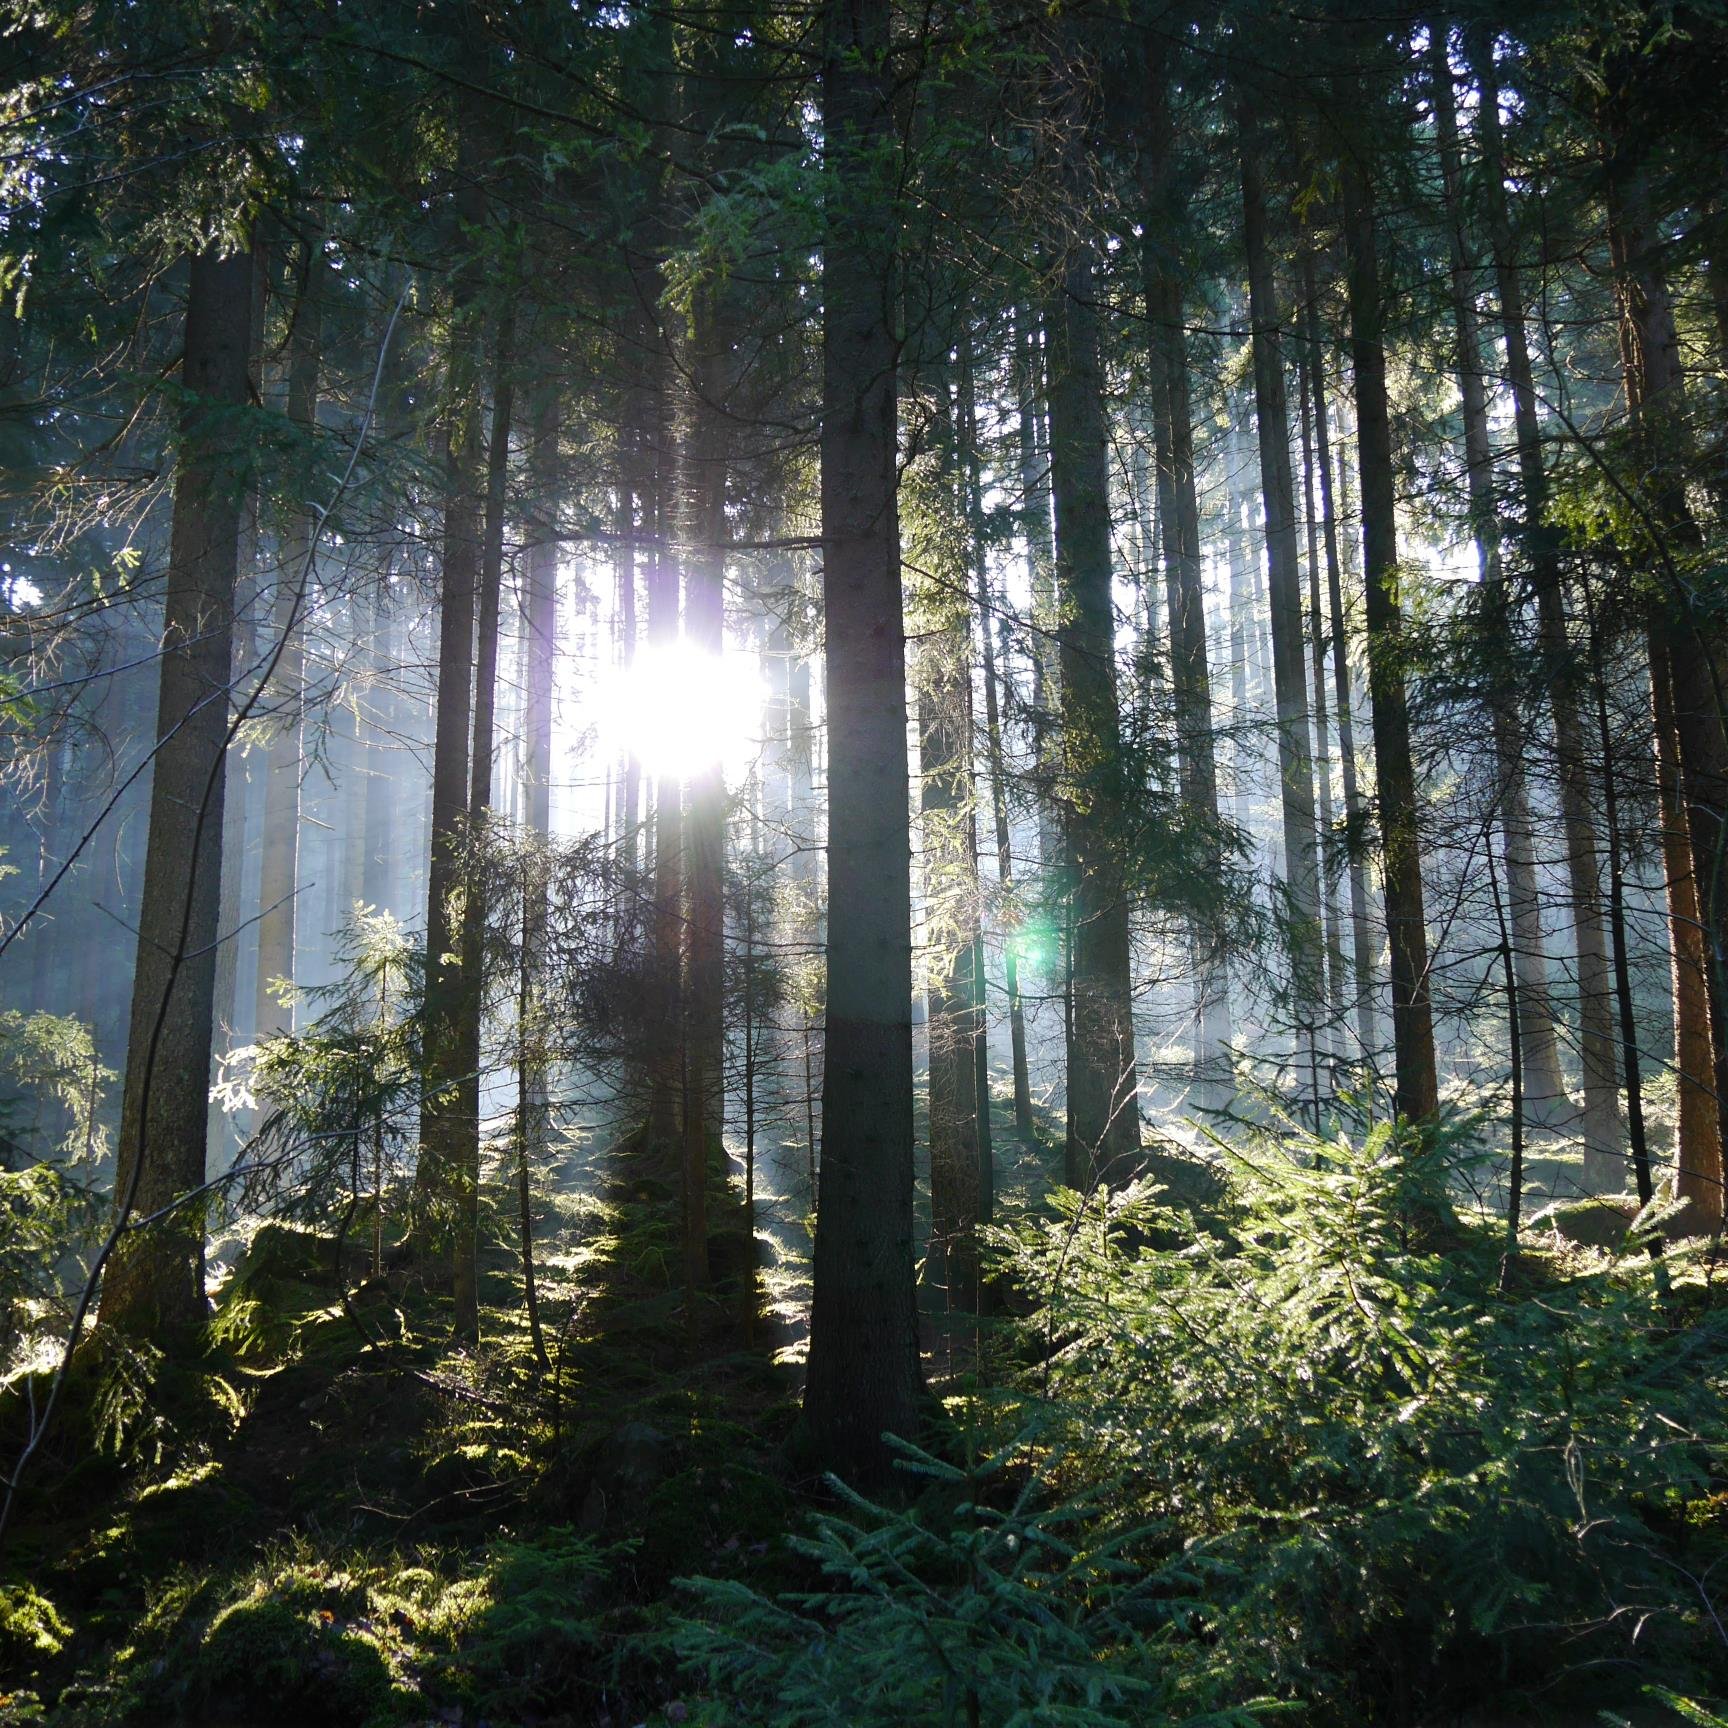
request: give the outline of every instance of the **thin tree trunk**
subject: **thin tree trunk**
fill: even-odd
[[[1243,100],[1240,151],[1259,453],[1268,564],[1269,605],[1278,742],[1285,879],[1291,925],[1292,994],[1299,1038],[1313,1056],[1324,996],[1324,955],[1315,847],[1314,776],[1303,647],[1301,584],[1280,319],[1272,264],[1267,245],[1267,217],[1260,159],[1261,137]]]
[[[708,1286],[707,1203],[709,1151],[721,1144],[724,1115],[723,1047],[725,791],[719,759],[705,761],[687,780],[684,830],[687,908],[684,930],[685,1026],[682,1190],[684,1201],[684,1271],[692,1326],[695,1322],[695,1295]],[[726,524],[727,430],[718,405],[725,401],[726,331],[711,287],[695,294],[687,365],[692,378],[681,441],[680,528],[676,555],[685,572],[685,635],[692,649],[718,662],[722,653]]]
[[[683,789],[679,778],[661,763],[655,772],[653,794],[653,878],[649,957],[652,1003],[648,1058],[647,1148],[654,1168],[671,1183],[678,1182],[684,1156],[679,1131],[679,1106],[684,1082],[682,949],[683,937]],[[664,661],[679,638],[681,606],[681,577],[670,542],[674,513],[673,429],[668,409],[671,371],[663,354],[657,357],[664,388],[657,412],[649,498],[643,513],[649,529],[649,569],[647,579],[647,634],[650,652]]]
[[[995,621],[983,527],[983,495],[973,374],[969,362],[962,373],[962,430],[966,475],[969,540],[981,629],[986,710],[986,759],[990,782],[1000,891],[1006,902],[1013,903],[1014,870],[1003,751],[997,663],[994,635]],[[1030,1144],[1034,1133],[1023,1006],[1020,999],[1016,932],[1010,929],[1004,940],[1005,984],[1009,1013],[1015,1123],[1017,1132]],[[985,997],[985,979],[981,962],[976,970],[977,993],[981,1008]],[[988,1099],[985,1095],[983,1126],[988,1127]]]
[[[1603,810],[1609,874],[1609,930],[1620,1039],[1621,1071],[1624,1076],[1629,1150],[1640,1207],[1650,1206],[1654,1191],[1643,1116],[1641,1076],[1635,1005],[1631,986],[1625,906],[1624,865],[1618,802],[1618,772],[1615,759],[1599,624],[1587,588],[1584,595],[1603,782]]]
[[[1333,483],[1333,460],[1327,404],[1324,351],[1320,345],[1317,294],[1311,252],[1303,255],[1304,338],[1311,358],[1315,444],[1331,623],[1330,648],[1338,726],[1343,799],[1348,842],[1346,871],[1350,887],[1352,955],[1357,1033],[1364,1061],[1371,1061],[1379,1045],[1374,1004],[1373,940],[1366,874],[1362,856],[1366,817],[1357,766],[1349,650],[1348,616],[1344,607],[1342,566]]]
[[[1223,855],[1204,597],[1188,354],[1179,261],[1161,237],[1178,226],[1180,185],[1175,169],[1168,76],[1154,32],[1148,58],[1147,217],[1143,226],[1142,262],[1149,323],[1149,374],[1179,771],[1184,802],[1199,813],[1214,838],[1208,863],[1215,876],[1223,873]],[[1231,1034],[1228,971],[1215,938],[1196,917],[1189,930],[1195,992],[1194,1068],[1201,1107],[1221,1105]]]
[[[1513,936],[1507,920],[1492,846],[1486,848],[1486,859],[1499,939],[1499,954],[1507,1002],[1509,1080],[1511,1099],[1511,1144],[1508,1176],[1506,1254],[1501,1273],[1502,1288],[1508,1283],[1511,1263],[1518,1252],[1523,1190],[1524,1142],[1523,1059],[1518,979],[1513,950]]]
[[[1595,840],[1595,823],[1572,658],[1566,600],[1557,542],[1545,518],[1548,487],[1527,334],[1522,287],[1507,214],[1498,78],[1490,35],[1475,26],[1467,34],[1470,61],[1478,83],[1478,135],[1482,156],[1481,182],[1486,200],[1514,414],[1526,544],[1537,597],[1539,641],[1546,661],[1560,785],[1561,808],[1577,955],[1586,1187],[1597,1191],[1616,1182],[1621,1167],[1612,999]]]
[[[550,841],[553,688],[556,646],[559,491],[559,401],[555,386],[544,384],[535,410],[529,455],[533,510],[527,555],[524,628],[526,655],[522,773],[525,826],[544,847]],[[526,1312],[537,1361],[546,1368],[533,1250],[531,1170],[546,1154],[548,1138],[548,1036],[543,999],[550,920],[550,886],[544,871],[536,870],[525,883],[522,940],[522,968],[518,1009],[524,1048],[519,1060],[519,1223]]]
[[[618,469],[616,513],[619,661],[627,679],[635,667],[637,648],[637,604],[636,483],[640,457],[621,435],[617,459]],[[634,748],[628,745],[623,774],[619,833],[625,867],[633,872],[641,865],[641,761]]]
[[[1234,819],[1241,830],[1249,836],[1252,853],[1251,806],[1252,753],[1248,737],[1252,659],[1250,640],[1253,605],[1252,579],[1248,568],[1249,546],[1242,525],[1244,502],[1241,490],[1242,460],[1234,400],[1226,397],[1230,423],[1224,446],[1224,490],[1231,675],[1231,770]]]
[[[1699,1223],[1712,1232],[1721,1228],[1724,1211],[1724,1164],[1720,1113],[1715,1088],[1705,939],[1700,915],[1673,709],[1672,676],[1665,631],[1657,625],[1648,633],[1659,808],[1670,943],[1677,1085],[1676,1198],[1689,1204]]]
[[[472,747],[469,756],[466,863],[460,957],[461,1002],[457,1030],[460,1107],[460,1149],[453,1168],[454,1212],[452,1260],[455,1331],[460,1338],[477,1339],[481,1092],[485,1006],[486,849],[491,818],[495,767],[495,721],[508,463],[513,411],[513,317],[507,313],[497,336],[482,538],[475,663]]]
[[[398,624],[390,605],[387,578],[381,578],[370,594],[367,612],[367,640],[362,651],[368,668],[366,726],[363,754],[364,793],[362,819],[363,857],[359,897],[373,911],[396,910],[393,834],[396,826],[397,787],[392,767],[397,697],[389,682],[398,676],[395,669]]]
[[[218,948],[214,989],[214,1050],[219,1069],[225,1052],[254,1042],[242,1011],[240,981],[244,945],[248,851],[257,843],[260,823],[246,754],[230,749],[225,790]],[[258,671],[256,616],[258,602],[259,500],[254,487],[244,508],[238,554],[232,662],[235,696]],[[208,1108],[207,1163],[230,1167],[241,1148],[243,1118],[212,1095]],[[261,375],[262,280],[254,293],[252,373]],[[38,931],[38,942],[50,932]]]
[[[1064,812],[1072,1001],[1067,1057],[1068,1123],[1066,1167],[1068,1184],[1086,1191],[1102,1180],[1122,1180],[1137,1170],[1141,1143],[1132,999],[1129,904],[1119,851],[1126,814],[1115,662],[1107,434],[1097,340],[1093,263],[1087,251],[1076,245],[1065,264],[1061,295],[1051,314],[1052,343],[1049,386],[1051,474],[1056,526],[1057,580],[1063,614],[1059,639],[1064,777],[1077,789]]]
[[[1318,830],[1322,844],[1316,866],[1322,897],[1327,982],[1324,996],[1328,1047],[1344,1013],[1347,988],[1344,973],[1342,910],[1338,891],[1339,874],[1326,857],[1325,844],[1334,835],[1329,707],[1326,685],[1327,620],[1322,595],[1320,527],[1316,505],[1311,410],[1313,356],[1305,341],[1298,352],[1298,417],[1308,575],[1308,627],[1315,729],[1315,774]]]
[[[977,1232],[980,1179],[979,1119],[972,1025],[975,991],[976,858],[968,856],[970,785],[970,668],[962,614],[923,639],[920,652],[918,711],[927,980],[929,1134],[932,1223],[924,1279],[948,1322],[940,1344],[951,1361],[963,1316],[977,1313]]]
[[[1526,732],[1517,693],[1502,678],[1489,699],[1500,797],[1500,817],[1513,935],[1523,1079],[1520,1101],[1535,1122],[1553,1123],[1567,1106],[1540,927],[1540,900],[1525,778]],[[1435,29],[1430,50],[1434,110],[1447,213],[1468,494],[1473,537],[1477,545],[1485,606],[1484,621],[1495,643],[1505,640],[1511,628],[1510,603],[1503,574],[1483,366],[1474,290],[1475,263],[1469,251],[1464,228],[1455,95],[1445,31]]]
[[[1375,219],[1369,188],[1355,165],[1345,167],[1344,192],[1352,360],[1355,375],[1369,666],[1393,1010],[1396,1109],[1401,1117],[1416,1123],[1430,1122],[1438,1112],[1438,1083],[1431,1015],[1415,769],[1412,757],[1404,676],[1394,477]]]
[[[264,701],[275,713],[278,727],[267,748],[261,862],[257,986],[253,1025],[259,1039],[293,1028],[293,1009],[281,993],[294,982],[305,688],[304,638],[305,590],[314,579],[309,556],[312,521],[305,500],[295,500],[282,535],[273,608],[273,627],[281,646]],[[295,313],[287,373],[286,419],[308,441],[316,431],[322,339],[322,304],[310,285],[317,272],[316,264]]]
[[[1018,331],[1018,403],[1017,426],[1022,508],[1032,608],[1032,700],[1040,873],[1047,882],[1058,869],[1062,846],[1052,792],[1056,776],[1054,710],[1058,697],[1059,676],[1055,638],[1056,608],[1054,535],[1048,454],[1039,435],[1040,406],[1043,384],[1038,325],[1031,313],[1022,313]]]

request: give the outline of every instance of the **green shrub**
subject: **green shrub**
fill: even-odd
[[[607,1575],[607,1557],[595,1544],[565,1525],[543,1531],[531,1540],[507,1540],[490,1549],[481,1590],[468,1609],[463,1630],[461,1664],[476,1695],[490,1708],[532,1706],[568,1697],[592,1664],[599,1642],[594,1622],[596,1586]]]
[[[1120,1724],[1243,1723],[1259,1713],[1249,1708],[1210,1709],[1210,1660],[1201,1649],[1178,1654],[1188,1581],[1179,1560],[1168,1562],[1159,1530],[1114,1515],[1105,1495],[1065,1499],[1052,1492],[1051,1462],[1039,1445],[1020,1439],[965,1471],[901,1442],[905,1466],[931,1483],[930,1505],[892,1511],[835,1485],[847,1510],[816,1519],[813,1533],[791,1545],[826,1581],[820,1588],[769,1598],[740,1583],[703,1579],[686,1582],[705,1613],[679,1623],[675,1646],[712,1693],[704,1720],[728,1728],[972,1728],[1113,1728]]]
[[[1422,1148],[1381,1128],[1358,1145],[1313,1140],[1224,1155],[1227,1203],[1209,1222],[1176,1216],[1181,1248],[1147,1246],[1170,1235],[1174,1215],[1153,1187],[1056,1197],[1056,1213],[1000,1237],[1006,1270],[1036,1310],[1025,1325],[1026,1393],[1066,1447],[1075,1484],[1117,1481],[1143,1517],[1164,1522],[1193,1564],[1211,1567],[1193,1625],[1230,1652],[1236,1696],[1268,1692],[1313,1706],[1327,1722],[1382,1722],[1509,1697],[1527,1679],[1553,1691],[1570,1673],[1675,1682],[1690,1666],[1724,1654],[1707,1593],[1692,1586],[1727,1549],[1718,1530],[1687,1531],[1684,1518],[1722,1465],[1725,1314],[1703,1301],[1695,1263],[1682,1254],[1521,1258],[1503,1275],[1504,1235],[1445,1216],[1446,1143]],[[1681,1532],[1695,1550],[1678,1563]]]

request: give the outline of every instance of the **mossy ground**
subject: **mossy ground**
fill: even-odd
[[[741,1205],[723,1180],[713,1207],[713,1277],[692,1321],[679,1280],[672,1196],[635,1178],[627,1143],[596,1198],[563,1200],[541,1217],[542,1303],[552,1370],[537,1373],[523,1316],[520,1268],[503,1238],[485,1256],[481,1347],[451,1344],[447,1292],[405,1271],[369,1279],[362,1263],[343,1266],[353,1314],[344,1307],[331,1242],[284,1226],[267,1226],[224,1287],[202,1359],[155,1382],[97,1441],[100,1364],[89,1365],[37,1478],[0,1580],[0,1724],[318,1724],[363,1728],[419,1723],[599,1724],[681,1719],[680,1677],[663,1634],[683,1573],[773,1578],[801,1488],[783,1446],[797,1416],[790,1379],[770,1361]]]
[[[430,1723],[565,1728],[695,1720],[699,1710],[669,1636],[673,1617],[691,1607],[675,1580],[696,1573],[771,1590],[809,1585],[814,1577],[782,1540],[826,1494],[799,1443],[794,1367],[803,1354],[794,1312],[808,1288],[806,1254],[746,1220],[739,1184],[718,1144],[710,1151],[709,1282],[691,1311],[682,1282],[679,1209],[664,1157],[632,1133],[598,1154],[595,1180],[572,1173],[537,1210],[537,1262],[549,1371],[537,1372],[526,1321],[510,1190],[502,1184],[482,1268],[482,1339],[478,1351],[452,1342],[449,1294],[436,1277],[398,1268],[374,1277],[359,1233],[343,1244],[292,1225],[267,1223],[234,1250],[199,1357],[189,1363],[87,1350],[0,1573],[0,1728],[29,1721],[67,1728],[180,1723],[214,1728],[283,1723],[382,1728]],[[1043,1192],[1060,1160],[1054,1123],[1022,1145],[1004,1087],[994,1109],[999,1189],[1022,1204]]]

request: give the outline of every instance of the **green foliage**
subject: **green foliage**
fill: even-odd
[[[0,1120],[6,1140],[39,1158],[52,1156],[69,1165],[96,1161],[107,1150],[100,1117],[105,1091],[115,1076],[100,1062],[89,1028],[73,1017],[10,1010],[0,1014]],[[60,1131],[57,1139],[47,1138],[56,1125]],[[45,1110],[59,1119],[44,1120]],[[31,1119],[27,1125],[20,1121],[27,1113]]]
[[[68,1314],[67,1294],[82,1282],[82,1256],[99,1209],[92,1181],[106,1148],[101,1119],[106,1088],[114,1076],[99,1060],[89,1028],[70,1017],[10,1010],[0,1014],[0,1382],[45,1365]]]
[[[0,1663],[6,1672],[15,1674],[26,1671],[31,1663],[58,1655],[73,1633],[51,1601],[25,1582],[0,1588]]]
[[[405,1158],[418,1098],[420,1024],[417,1011],[424,958],[392,915],[357,906],[336,939],[339,976],[312,998],[318,1013],[306,1030],[272,1037],[232,1053],[215,1094],[229,1112],[264,1105],[266,1119],[238,1170],[231,1201],[241,1210],[301,1220],[351,1225],[363,1205],[382,1200]]]
[[[1255,1711],[1204,1708],[1193,1668],[1170,1662],[1162,1643],[1175,1578],[1156,1557],[1160,1533],[1135,1518],[1117,1519],[1103,1494],[1066,1498],[1051,1492],[1057,1471],[1037,1446],[1021,1439],[963,1470],[901,1441],[903,1465],[927,1483],[926,1503],[894,1511],[835,1484],[845,1509],[816,1519],[813,1533],[790,1544],[826,1580],[820,1588],[770,1598],[737,1581],[696,1580],[689,1584],[706,1615],[679,1623],[677,1647],[721,1697],[706,1720],[719,1724],[773,1724],[775,1728],[928,1724],[931,1728],[987,1722],[1010,1728],[1102,1728],[1117,1723],[1247,1722]]]
[[[544,1705],[569,1696],[594,1662],[601,1645],[595,1617],[598,1589],[610,1570],[607,1556],[592,1542],[567,1526],[556,1526],[526,1540],[506,1540],[493,1546],[470,1609],[462,1659],[467,1684],[494,1708]]]
[[[47,1336],[41,1326],[58,1312],[56,1270],[78,1243],[92,1210],[89,1190],[57,1165],[42,1161],[20,1170],[0,1170],[0,1378],[8,1378],[21,1368],[41,1366],[36,1357]]]
[[[1657,1686],[1646,1689],[1648,1696],[1657,1700],[1682,1720],[1699,1728],[1728,1728],[1728,1718],[1690,1699],[1681,1696],[1666,1688]],[[1628,1718],[1610,1711],[1603,1711],[1598,1719],[1609,1728],[1632,1728]]]
[[[164,1465],[207,1456],[212,1447],[232,1435],[245,1413],[245,1401],[236,1386],[209,1363],[177,1360],[145,1341],[130,1338],[111,1328],[96,1331],[87,1347],[83,1371],[91,1376],[91,1437],[97,1452],[148,1471],[160,1471]]]
[[[1415,1146],[1380,1128],[1361,1142],[1303,1140],[1253,1153],[1223,1150],[1226,1202],[1215,1217],[1181,1219],[1171,1248],[1172,1214],[1150,1183],[1112,1194],[1057,1196],[1057,1214],[1001,1236],[1005,1268],[1037,1307],[1024,1332],[1039,1359],[1025,1390],[1065,1443],[1076,1489],[1112,1480],[1146,1518],[1162,1519],[1206,1584],[1190,1628],[1232,1651],[1233,1688],[1304,1700],[1338,1722],[1376,1720],[1402,1696],[1470,1699],[1520,1673],[1556,1677],[1610,1657],[1672,1680],[1676,1664],[1708,1655],[1709,1607],[1687,1581],[1709,1557],[1675,1566],[1672,1533],[1720,1464],[1725,1314],[1711,1306],[1677,1329],[1662,1293],[1692,1278],[1680,1254],[1657,1270],[1643,1253],[1561,1267],[1528,1255],[1503,1280],[1500,1233],[1432,1223],[1449,1148]]]

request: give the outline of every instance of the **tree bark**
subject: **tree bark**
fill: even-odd
[[[1400,1116],[1417,1124],[1431,1121],[1438,1112],[1438,1082],[1431,1016],[1416,779],[1411,749],[1404,668],[1394,479],[1375,216],[1370,190],[1357,167],[1347,164],[1344,175],[1344,212],[1353,370],[1355,374],[1369,667],[1392,997],[1396,1108]]]
[[[1659,543],[1651,549],[1665,571],[1648,634],[1656,761],[1670,935],[1678,1088],[1678,1194],[1691,1201],[1699,1222],[1718,1229],[1723,1217],[1721,1107],[1728,1067],[1721,1010],[1724,998],[1716,888],[1728,787],[1728,744],[1723,730],[1721,665],[1713,624],[1699,619],[1673,574],[1702,551],[1702,537],[1685,495],[1684,381],[1671,297],[1652,248],[1653,227],[1642,165],[1626,157],[1609,115],[1607,177],[1610,249],[1617,275],[1623,371],[1629,411],[1643,450],[1642,469],[1654,482],[1648,516]],[[1700,1062],[1708,1050],[1709,1096],[1700,1085]]]
[[[1183,797],[1215,839],[1208,859],[1216,880],[1224,864],[1209,669],[1188,353],[1183,310],[1183,274],[1173,238],[1180,218],[1167,69],[1154,35],[1148,56],[1149,108],[1146,145],[1147,212],[1143,227],[1142,261],[1149,326],[1148,360],[1160,531],[1164,566],[1179,774]],[[1189,927],[1195,994],[1194,1069],[1200,1106],[1222,1105],[1231,1035],[1228,971],[1215,936],[1196,917]]]
[[[1535,1122],[1553,1124],[1568,1106],[1550,1002],[1547,966],[1541,935],[1540,901],[1524,767],[1528,741],[1518,695],[1502,677],[1491,691],[1488,702],[1499,785],[1499,814],[1511,924],[1522,1073],[1521,1105]],[[1475,268],[1465,233],[1454,84],[1445,30],[1435,29],[1430,49],[1433,103],[1447,216],[1466,474],[1472,534],[1477,546],[1484,601],[1484,621],[1495,643],[1509,635],[1511,618],[1501,555],[1486,394],[1474,284]]]
[[[1056,612],[1055,555],[1048,450],[1040,434],[1040,405],[1044,384],[1039,326],[1031,312],[1023,312],[1018,322],[1018,403],[1017,424],[1021,495],[1032,616],[1031,651],[1033,678],[1031,697],[1040,875],[1047,882],[1060,869],[1061,843],[1052,790],[1056,778],[1054,710],[1058,697],[1059,674],[1055,638]]]
[[[723,1046],[725,797],[721,762],[714,757],[692,773],[687,783],[684,825],[687,912],[684,924],[685,1027],[683,1118],[684,1265],[687,1299],[708,1286],[707,1200],[709,1150],[721,1143],[724,1114]],[[691,381],[681,439],[680,514],[677,554],[685,579],[685,636],[692,649],[718,662],[722,652],[726,525],[727,431],[724,421],[726,337],[712,287],[696,291],[686,369]]]
[[[1348,616],[1345,610],[1326,385],[1325,359],[1319,336],[1318,305],[1312,253],[1303,254],[1304,337],[1312,366],[1315,457],[1320,486],[1320,501],[1331,623],[1330,649],[1338,726],[1343,802],[1349,840],[1346,869],[1349,886],[1356,1029],[1364,1061],[1373,1060],[1379,1040],[1374,1002],[1373,940],[1366,874],[1362,854],[1365,817],[1357,764],[1349,648]]]
[[[920,1386],[914,1281],[909,780],[906,744],[905,652],[897,514],[897,340],[888,320],[897,275],[889,0],[825,0],[822,112],[830,171],[824,254],[821,492],[830,790],[828,974],[820,1171],[805,1416],[817,1452],[830,1467],[865,1478],[887,1476],[884,1432],[910,1433]]]
[[[920,650],[918,707],[929,1053],[929,1133],[932,1222],[924,1278],[948,1324],[942,1342],[947,1356],[962,1337],[962,1318],[978,1312],[977,1230],[981,1184],[979,1118],[973,1033],[977,892],[976,857],[971,848],[971,667],[964,612],[925,635]]]
[[[305,689],[304,629],[307,595],[314,580],[310,539],[312,520],[304,500],[295,500],[282,535],[273,607],[273,627],[281,646],[265,700],[276,711],[277,729],[266,751],[254,1033],[260,1039],[293,1029],[294,1011],[280,993],[294,982]],[[286,418],[308,444],[316,435],[323,308],[314,284],[323,260],[315,258],[295,314],[288,361]]]
[[[1071,1002],[1067,1057],[1068,1118],[1066,1174],[1069,1185],[1086,1191],[1102,1180],[1125,1180],[1137,1170],[1141,1143],[1132,1002],[1129,900],[1121,853],[1126,809],[1115,664],[1113,578],[1108,485],[1108,438],[1096,328],[1094,267],[1088,250],[1076,243],[1064,265],[1061,292],[1048,320],[1052,335],[1049,387],[1051,478],[1056,530],[1056,568],[1062,620],[1059,635],[1067,897],[1069,909]]]
[[[1324,957],[1315,849],[1314,777],[1303,648],[1301,584],[1284,365],[1274,273],[1267,243],[1267,216],[1260,158],[1261,138],[1246,98],[1240,108],[1240,157],[1259,455],[1266,539],[1274,693],[1277,722],[1285,880],[1289,904],[1293,1004],[1299,1038],[1313,1051],[1322,1014]]]
[[[647,1146],[654,1168],[676,1182],[683,1158],[678,1126],[683,1077],[683,987],[681,969],[683,932],[683,788],[678,776],[661,764],[654,771],[652,799],[652,898],[649,935],[649,1015]],[[647,636],[650,653],[664,657],[678,641],[682,608],[681,579],[669,543],[672,464],[665,440],[654,463],[645,513],[651,520],[647,582]]]
[[[1714,1232],[1722,1227],[1724,1210],[1724,1163],[1720,1111],[1714,1083],[1715,1065],[1705,940],[1698,899],[1686,802],[1683,792],[1666,632],[1658,624],[1648,635],[1662,848],[1670,942],[1677,1089],[1676,1198],[1689,1203],[1700,1224]]]
[[[99,1310],[103,1322],[154,1340],[204,1320],[204,1209],[191,1195],[204,1182],[208,1099],[211,1070],[234,601],[243,494],[227,452],[246,447],[233,418],[248,403],[254,268],[248,252],[222,256],[212,247],[191,259],[182,374],[188,400],[181,417],[167,580],[149,826],[116,1169],[117,1220],[123,1227],[149,1217],[153,1222],[121,1235],[108,1265]]]
[[[522,773],[525,826],[543,845],[550,840],[553,694],[556,649],[559,494],[559,397],[554,385],[544,384],[534,411],[529,457],[533,510],[526,560],[524,635],[526,640]],[[522,1044],[518,1102],[520,1234],[525,1306],[537,1359],[545,1367],[533,1247],[531,1171],[547,1151],[549,1114],[544,988],[550,920],[550,890],[545,872],[537,869],[525,880],[522,937],[522,969],[518,1008]]]
[[[999,886],[1004,900],[1012,908],[1015,883],[995,639],[997,621],[989,577],[987,549],[983,533],[983,503],[972,374],[969,366],[963,378],[962,430],[967,468],[967,508],[976,598],[980,619],[986,711],[986,752],[991,791]],[[1024,1014],[1020,993],[1016,928],[1005,930],[1004,949],[1005,986],[1009,1011],[1013,1097],[1016,1131],[1030,1144],[1034,1132]],[[985,980],[980,966],[977,979],[977,994],[982,1005]]]
[[[1323,911],[1326,983],[1324,997],[1329,1055],[1335,1054],[1333,1033],[1344,1015],[1347,991],[1343,952],[1343,919],[1338,890],[1339,876],[1325,855],[1325,843],[1334,835],[1329,707],[1326,685],[1326,655],[1329,632],[1322,592],[1320,525],[1316,502],[1311,406],[1313,386],[1313,357],[1305,341],[1298,350],[1298,419],[1308,575],[1308,628],[1315,737],[1315,778],[1320,851],[1316,861]]]
[[[478,280],[472,259],[456,273],[452,289],[442,432],[444,471],[438,663],[435,698],[432,791],[427,853],[427,966],[422,1059],[421,1148],[416,1174],[416,1232],[426,1245],[452,1246],[462,1212],[461,1159],[471,1131],[462,1119],[462,1018],[465,994],[458,947],[463,834],[469,804],[474,634],[481,556],[483,422],[476,357]],[[464,125],[458,153],[467,166],[455,195],[461,227],[473,234],[484,220],[485,203],[472,171],[475,143]]]
[[[498,332],[493,374],[493,401],[486,474],[474,676],[473,735],[470,753],[460,955],[460,1004],[456,1027],[460,1105],[460,1148],[452,1168],[454,1208],[452,1251],[454,1326],[458,1336],[475,1340],[478,1335],[478,1246],[481,1151],[481,1077],[486,996],[485,933],[488,910],[485,877],[494,777],[496,699],[509,447],[514,406],[513,363],[514,317],[507,311]]]
[[[1482,155],[1482,173],[1513,406],[1520,481],[1524,507],[1524,539],[1537,599],[1539,640],[1546,659],[1577,958],[1586,1186],[1595,1191],[1617,1185],[1622,1166],[1613,1023],[1613,1009],[1592,802],[1558,544],[1545,518],[1548,489],[1521,284],[1507,210],[1498,82],[1491,36],[1479,27],[1467,32],[1468,53],[1478,88],[1478,133]]]

